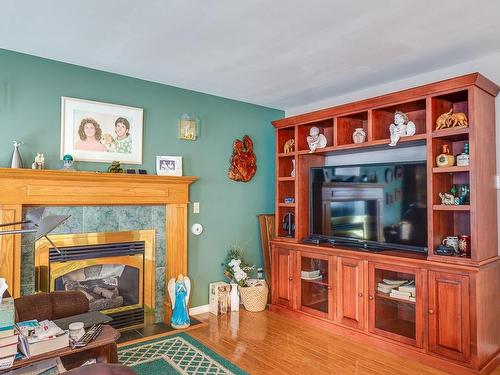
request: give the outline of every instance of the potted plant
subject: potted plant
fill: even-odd
[[[255,266],[250,266],[243,258],[244,249],[237,245],[232,245],[226,256],[225,262],[223,264],[225,277],[228,278],[231,284],[231,311],[239,311],[239,301],[238,290],[246,310],[251,311],[260,311],[264,310],[267,304],[268,290],[268,286],[264,280],[253,280],[249,279],[249,273],[253,271]]]
[[[240,302],[238,292],[238,286],[244,286],[248,278],[248,274],[254,267],[246,263],[243,259],[243,248],[235,244],[230,247],[227,253],[225,260],[222,264],[224,268],[224,275],[229,281],[231,285],[231,311],[239,311],[239,306]]]

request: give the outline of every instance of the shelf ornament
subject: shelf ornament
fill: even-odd
[[[313,153],[318,149],[326,147],[327,143],[327,141],[326,137],[322,134],[320,134],[320,131],[318,127],[311,127],[309,136],[307,136],[307,142],[310,150],[309,153]]]
[[[285,154],[288,153],[293,152],[294,148],[294,143],[295,143],[294,139],[290,139],[285,142],[283,151]]]
[[[171,320],[171,326],[175,329],[182,329],[190,326],[190,319],[188,309],[190,292],[191,290],[191,283],[189,277],[179,274],[177,279],[171,278],[168,283],[168,292],[170,297],[173,310]]]
[[[453,166],[455,162],[455,158],[454,156],[450,154],[449,145],[447,144],[443,144],[442,147],[442,152],[436,158],[436,165],[439,167],[449,167]]]
[[[389,128],[390,132],[390,141],[389,146],[396,146],[401,137],[411,136],[415,135],[416,131],[416,127],[414,122],[410,121],[407,115],[403,112],[399,111],[395,111],[394,118],[394,123],[390,124]]]
[[[468,127],[468,121],[465,113],[461,112],[453,113],[453,107],[449,111],[439,116],[436,121],[436,126],[435,130],[439,130],[449,128],[464,128]]]
[[[256,157],[253,151],[253,142],[249,136],[245,135],[242,140],[236,139],[233,143],[233,152],[230,160],[230,164],[228,172],[228,177],[234,181],[247,182],[251,180],[255,174],[257,169],[256,162]]]

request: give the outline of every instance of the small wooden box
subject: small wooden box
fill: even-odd
[[[231,311],[231,299],[230,297],[231,285],[227,283],[222,282],[209,283],[209,310],[211,314],[218,315],[225,314]]]

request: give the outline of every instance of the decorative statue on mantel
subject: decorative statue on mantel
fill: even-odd
[[[168,291],[172,305],[173,310],[171,320],[171,326],[175,329],[182,329],[190,326],[190,319],[188,311],[188,305],[191,287],[191,283],[189,278],[180,274],[177,279],[171,278],[168,283]]]
[[[33,163],[32,164],[32,169],[41,170],[45,169],[44,168],[45,159],[43,153],[37,153],[37,155],[35,158]]]
[[[320,131],[318,127],[311,127],[309,136],[307,136],[307,142],[310,149],[309,153],[313,153],[318,149],[326,147],[327,143],[327,141],[326,137],[322,134],[320,134]]]
[[[395,146],[401,137],[410,136],[414,135],[416,131],[415,124],[409,120],[408,116],[403,112],[399,111],[395,111],[394,119],[394,123],[389,125],[390,133],[390,141],[389,146]]]
[[[122,169],[119,161],[113,161],[109,167],[108,168],[107,172],[110,173],[123,173],[123,167]]]

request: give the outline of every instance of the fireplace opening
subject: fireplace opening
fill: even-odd
[[[139,278],[140,270],[131,266],[120,264],[105,264],[103,265],[92,265],[72,271],[55,279],[55,290],[76,290],[84,293],[89,301],[89,311],[103,311],[136,305],[140,304],[139,297],[139,288],[140,290]]]

